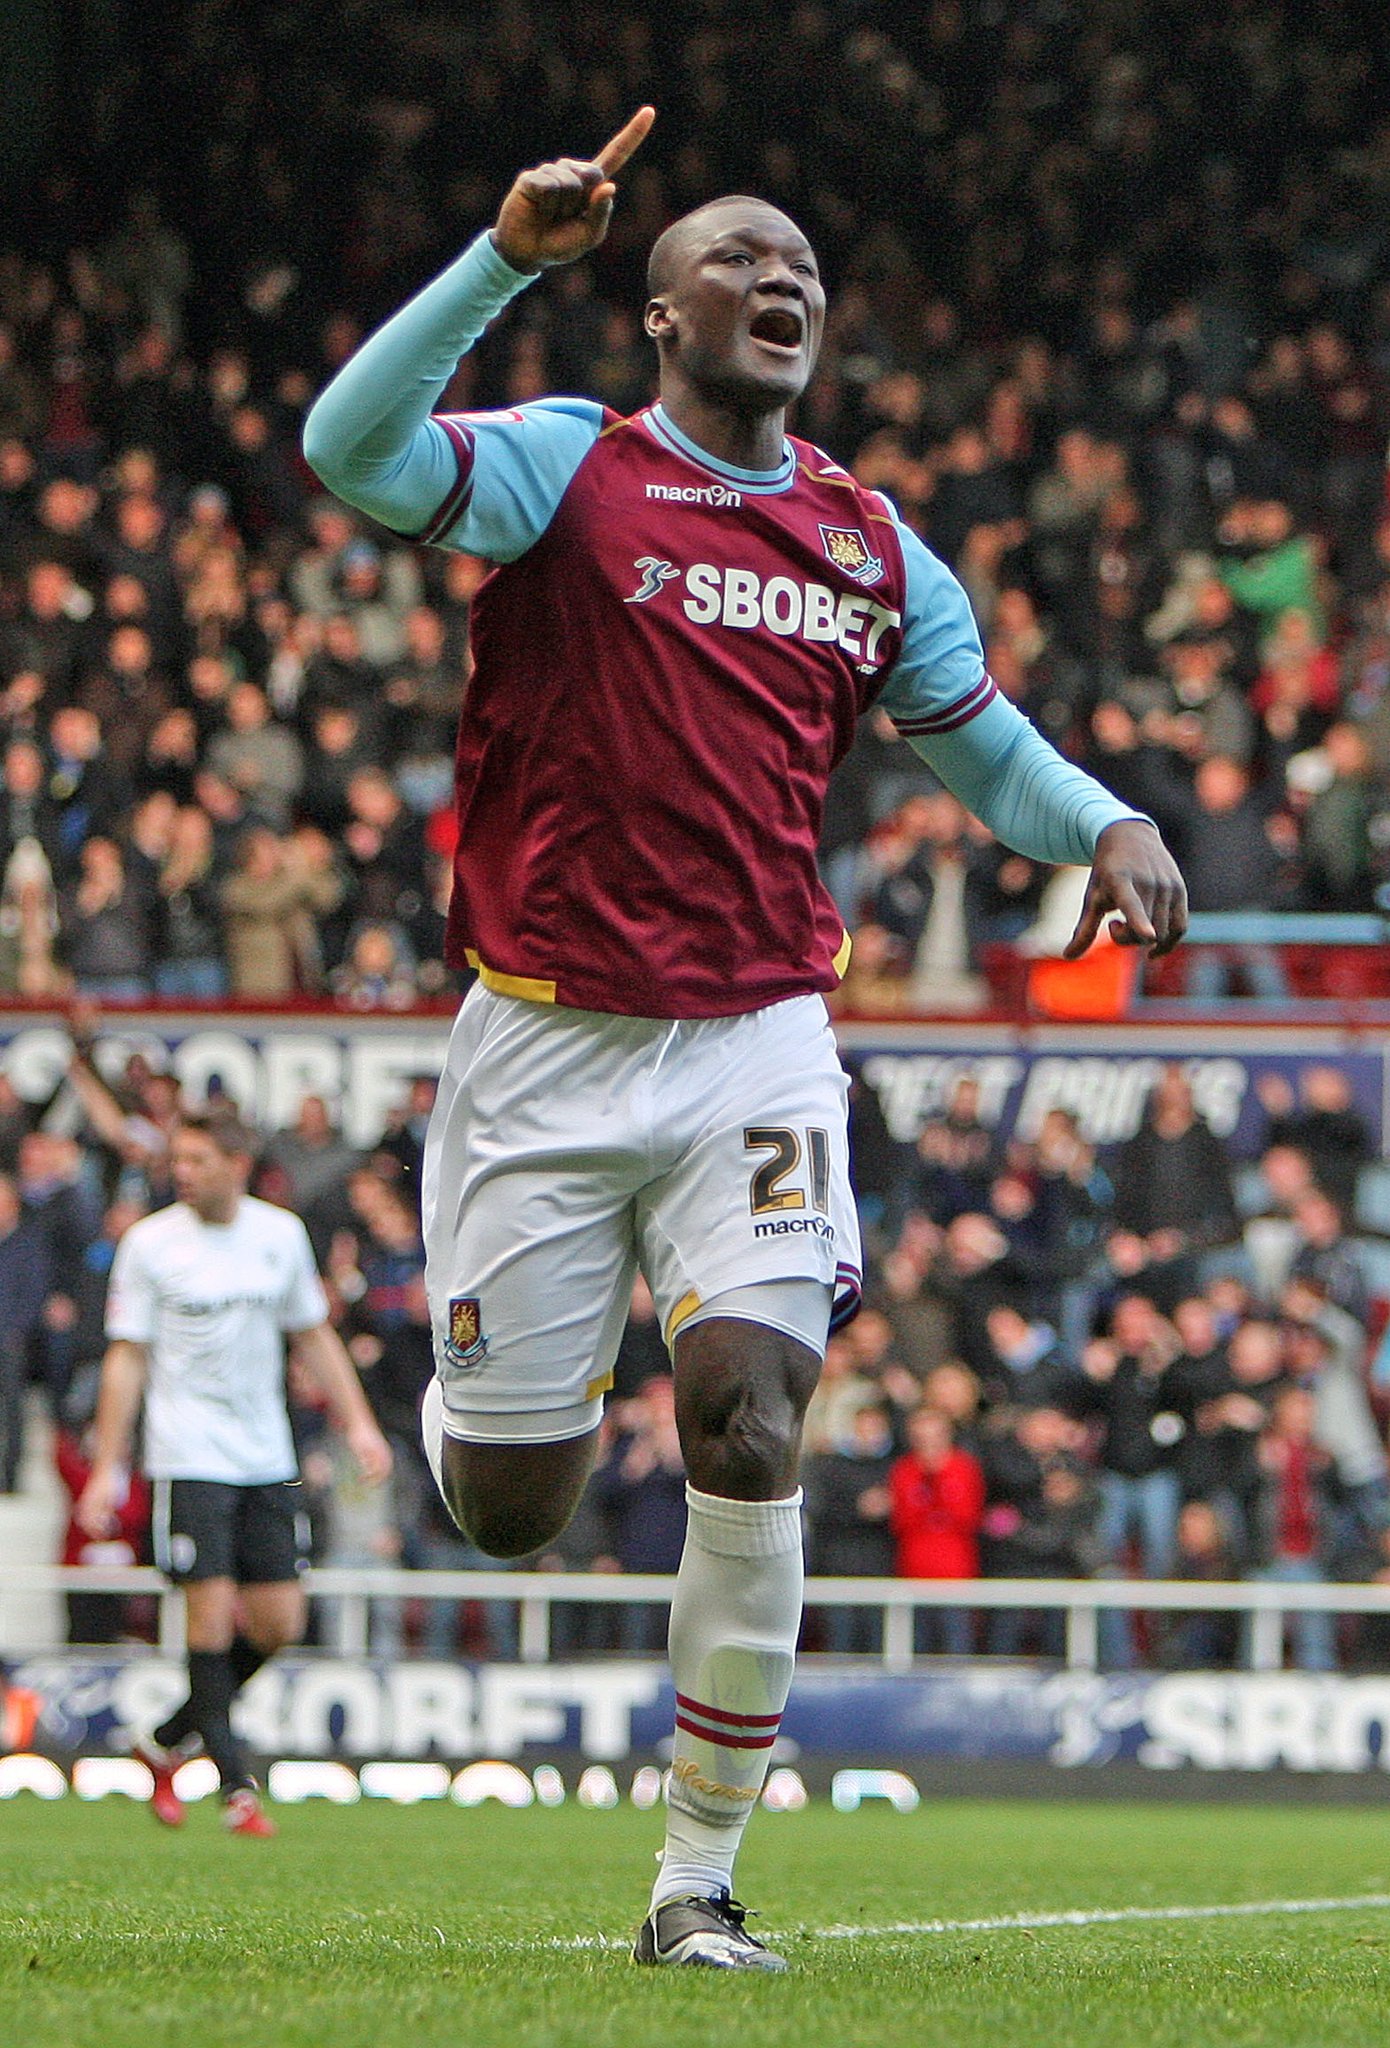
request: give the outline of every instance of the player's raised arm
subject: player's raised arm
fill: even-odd
[[[479,236],[461,257],[372,335],[321,394],[305,420],[302,447],[310,465],[332,492],[397,532],[429,540],[441,539],[462,509],[470,479],[460,468],[473,450],[429,416],[460,361],[495,316],[546,266],[575,260],[600,243],[609,226],[619,172],[650,128],[655,112],[643,107],[590,163],[568,159],[526,170],[508,192],[494,229]],[[501,554],[518,552],[502,535]]]

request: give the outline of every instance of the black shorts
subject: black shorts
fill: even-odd
[[[152,1534],[155,1563],[179,1584],[227,1577],[242,1585],[267,1584],[294,1580],[307,1564],[309,1529],[302,1488],[294,1481],[247,1485],[183,1478],[153,1480]]]

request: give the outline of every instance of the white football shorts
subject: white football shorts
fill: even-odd
[[[427,1286],[446,1431],[466,1441],[543,1442],[578,1436],[598,1425],[639,1265],[650,1284],[667,1344],[710,1297],[768,1281],[817,1280],[832,1292],[832,1328],[854,1314],[861,1288],[862,1254],[849,1175],[845,1077],[822,999],[808,995],[735,1017],[682,1021],[648,1020],[533,1003],[474,986],[455,1023],[425,1148],[423,1194]]]

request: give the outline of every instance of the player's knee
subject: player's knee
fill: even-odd
[[[284,1649],[295,1646],[302,1640],[304,1629],[302,1621],[297,1624],[286,1621],[249,1628],[246,1632],[255,1649],[268,1659]]]
[[[572,1516],[591,1468],[596,1431],[582,1437],[549,1443],[504,1445],[469,1443],[447,1436],[443,1440],[440,1477],[442,1494],[460,1531],[486,1554],[503,1560],[524,1557],[548,1545],[561,1533]]]
[[[705,1418],[700,1447],[692,1462],[709,1470],[721,1483],[708,1489],[737,1497],[760,1498],[775,1492],[795,1463],[799,1443],[800,1415],[785,1391],[754,1385],[740,1388],[732,1402],[718,1415]]]
[[[780,1498],[795,1484],[802,1420],[819,1371],[819,1357],[811,1348],[771,1328],[717,1318],[700,1323],[677,1340],[677,1413],[688,1472],[698,1490],[751,1500]]]
[[[524,1557],[544,1547],[562,1531],[569,1514],[554,1503],[512,1495],[492,1483],[478,1484],[445,1462],[442,1494],[459,1531],[488,1556],[503,1560]]]
[[[567,1520],[539,1503],[482,1498],[476,1491],[461,1489],[446,1491],[447,1504],[459,1530],[485,1554],[503,1561],[523,1557],[538,1551],[560,1534]]]

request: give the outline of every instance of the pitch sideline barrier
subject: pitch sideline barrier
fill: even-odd
[[[893,1674],[914,1668],[913,1617],[918,1609],[1061,1611],[1065,1617],[1065,1667],[1092,1672],[1098,1663],[1098,1614],[1102,1611],[1244,1614],[1250,1618],[1248,1668],[1259,1673],[1282,1669],[1285,1618],[1305,1612],[1390,1616],[1390,1585],[1328,1581],[1316,1583],[1021,1579],[927,1580],[812,1578],[806,1581],[807,1609],[847,1607],[880,1611],[883,1619],[882,1666]],[[550,1657],[550,1613],[555,1603],[597,1606],[668,1603],[675,1588],[675,1575],[371,1570],[324,1567],[308,1570],[301,1581],[309,1598],[337,1601],[335,1653],[344,1656],[366,1656],[372,1600],[508,1601],[519,1608],[519,1656],[524,1663],[545,1663]],[[24,1564],[8,1568],[0,1582],[0,1643],[8,1654],[29,1647],[8,1642],[3,1606],[7,1595],[154,1594],[160,1601],[159,1647],[168,1655],[183,1654],[183,1604],[176,1589],[153,1567],[102,1568]]]

